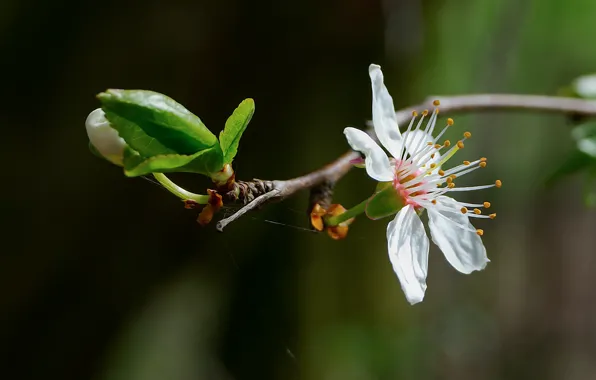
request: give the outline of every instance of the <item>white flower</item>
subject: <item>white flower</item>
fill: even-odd
[[[126,145],[125,141],[119,136],[117,131],[111,127],[101,108],[98,108],[90,113],[85,123],[88,136],[91,143],[102,156],[111,162],[122,167],[124,149]]]
[[[429,227],[432,240],[441,250],[451,265],[460,272],[467,274],[484,269],[489,261],[481,237],[484,231],[474,228],[468,217],[485,218],[494,218],[497,214],[483,215],[481,209],[490,207],[490,203],[474,204],[459,202],[445,195],[452,192],[479,190],[501,185],[500,181],[488,185],[469,187],[455,187],[455,179],[486,165],[486,159],[482,158],[472,162],[466,161],[448,170],[440,169],[456,152],[464,147],[463,141],[472,136],[469,132],[464,133],[464,138],[453,145],[447,140],[439,144],[439,139],[453,122],[450,118],[442,131],[433,137],[439,108],[432,112],[427,123],[423,127],[423,120],[430,114],[424,110],[421,118],[415,123],[418,115],[415,111],[406,132],[401,135],[397,122],[393,101],[383,82],[383,75],[379,66],[371,65],[369,69],[373,93],[373,122],[376,135],[385,149],[391,154],[392,158],[388,157],[381,147],[365,132],[349,127],[344,132],[351,147],[364,154],[366,171],[371,178],[383,182],[392,182],[394,188],[402,199],[404,206],[387,226],[387,236],[389,257],[408,301],[414,304],[422,301],[425,293],[428,264],[429,242],[424,226],[419,216],[424,209],[428,211]]]

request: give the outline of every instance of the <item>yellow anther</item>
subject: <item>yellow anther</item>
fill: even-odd
[[[498,188],[500,188],[502,185],[502,181],[500,180],[496,180],[495,182],[495,186]]]
[[[434,148],[435,146],[435,149],[440,149],[442,146],[439,144],[435,144]]]
[[[470,165],[470,161],[463,161],[463,164],[466,165]]]
[[[431,157],[432,160],[435,156],[435,153],[432,153],[430,157]]]
[[[434,100],[433,103],[434,106],[437,107],[440,105],[440,101],[438,100]]]
[[[487,161],[487,158],[485,157],[484,157],[480,158],[480,160],[481,162],[486,161]]]
[[[453,179],[453,180],[457,178],[458,177],[454,174],[451,174],[449,177]]]
[[[491,203],[489,202],[484,202],[483,204],[484,208],[489,208],[491,205]]]
[[[439,188],[444,184],[442,183],[438,183],[436,186]]]
[[[473,212],[475,213],[473,214],[479,215],[481,214],[481,210],[477,208],[474,208]]]
[[[437,203],[436,199],[434,199],[430,202],[435,205],[437,204]]]
[[[455,183],[451,182],[452,183],[448,183],[448,188],[454,188],[455,187]]]
[[[496,215],[496,213],[492,213],[494,214],[490,214],[489,217],[491,219],[495,219]]]
[[[428,147],[429,146],[432,146],[433,144],[433,142],[427,142]]]
[[[413,112],[412,110],[412,115],[413,117],[417,117],[418,116],[418,112],[414,110]]]
[[[444,144],[442,145],[445,147],[449,147],[451,144],[450,140],[445,140]]]
[[[484,232],[482,229],[477,229],[476,231],[477,235],[482,236],[483,236]]]
[[[465,138],[471,138],[472,134],[469,132],[464,132],[464,134],[463,134]]]
[[[425,117],[428,115],[428,110],[425,109],[422,113],[422,116]]]
[[[464,148],[464,144],[463,141],[459,140],[461,141],[458,141],[457,145],[459,149],[463,149]]]
[[[481,168],[485,168],[487,166],[487,162],[485,161],[483,161],[479,163],[479,165]]]
[[[449,184],[453,182],[453,179],[451,177],[447,177],[446,180],[447,183]]]
[[[446,173],[442,170],[439,170],[438,173],[441,177],[442,176]]]
[[[468,211],[469,210],[465,207],[462,207],[460,211],[464,214],[466,214]]]
[[[452,126],[454,124],[454,120],[452,118],[448,118],[447,120],[447,124],[448,126]]]
[[[436,163],[431,163],[430,166],[431,169],[437,168],[435,167],[437,166]]]

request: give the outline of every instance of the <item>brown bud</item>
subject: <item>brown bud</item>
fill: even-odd
[[[335,240],[340,240],[346,237],[348,232],[349,227],[347,225],[343,225],[343,223],[337,226],[327,228],[327,232],[330,237]]]
[[[212,220],[213,216],[223,205],[222,197],[215,190],[207,189],[209,196],[208,204],[204,206],[199,215],[197,221],[201,226],[205,226]]]
[[[317,202],[313,208],[310,215],[310,219],[311,225],[314,229],[318,231],[322,231],[324,228],[323,216],[326,214],[326,210],[324,210]]]

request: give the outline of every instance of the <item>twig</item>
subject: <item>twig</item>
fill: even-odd
[[[502,94],[474,94],[458,96],[430,97],[420,104],[406,109],[396,111],[398,124],[403,125],[411,119],[413,110],[419,111],[426,108],[432,108],[432,102],[436,99],[441,100],[441,113],[471,112],[491,110],[515,110],[533,112],[568,113],[584,116],[596,116],[596,101],[562,97],[530,95]],[[312,189],[324,184],[330,188],[349,171],[352,166],[351,161],[360,157],[359,153],[350,150],[331,163],[319,169],[305,175],[285,181],[272,181],[273,189],[260,195],[239,210],[233,215],[218,222],[216,227],[220,232],[229,224],[239,218],[247,212],[272,201],[279,200],[290,196],[301,190]]]
[[[216,224],[216,229],[221,232],[223,232],[223,229],[230,223],[234,221],[242,216],[249,211],[250,211],[269,201],[274,198],[279,196],[280,190],[276,188],[259,196],[249,203],[240,209],[229,217],[221,220]]]

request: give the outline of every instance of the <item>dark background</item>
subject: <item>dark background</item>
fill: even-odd
[[[596,70],[596,3],[592,0],[559,0],[297,1],[31,1],[3,0],[0,13],[2,162],[2,252],[0,258],[0,377],[8,379],[104,379],[108,380],[199,379],[596,379],[596,216],[582,205],[582,178],[573,178],[549,190],[543,181],[572,146],[564,116],[488,112],[456,118],[457,134],[469,129],[475,136],[466,146],[466,157],[488,156],[490,167],[466,178],[475,185],[501,178],[506,186],[471,196],[474,201],[490,200],[499,217],[490,223],[480,223],[491,262],[485,271],[465,277],[450,267],[436,248],[431,249],[428,290],[423,304],[408,305],[386,257],[385,221],[356,220],[347,239],[337,242],[306,230],[306,193],[239,220],[221,234],[195,224],[196,212],[185,210],[179,200],[149,181],[125,178],[121,170],[89,154],[84,119],[98,104],[93,95],[107,88],[143,88],[168,94],[198,115],[217,134],[237,104],[246,97],[255,98],[257,111],[244,137],[234,164],[238,178],[284,179],[308,172],[334,159],[347,148],[342,131],[347,124],[362,127],[372,114],[368,64],[382,64],[387,85],[399,109],[431,95],[494,92],[553,94],[576,77]],[[349,207],[370,194],[374,185],[362,171],[352,171],[338,186],[335,200]],[[205,177],[172,176],[197,193],[210,186]]]

